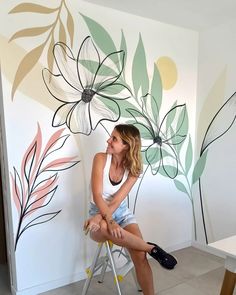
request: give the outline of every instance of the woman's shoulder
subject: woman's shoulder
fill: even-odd
[[[101,152],[98,153],[96,153],[94,157],[94,160],[95,162],[103,164],[104,167],[107,157],[107,153]]]

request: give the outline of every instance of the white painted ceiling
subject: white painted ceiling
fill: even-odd
[[[162,22],[179,26],[198,31],[206,30],[206,29],[223,24],[236,19],[236,0],[84,0],[84,1],[104,6],[137,15],[156,20]]]

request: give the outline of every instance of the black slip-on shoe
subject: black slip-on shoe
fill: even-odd
[[[174,268],[177,263],[177,261],[175,257],[170,254],[166,252],[161,248],[157,245],[153,243],[149,242],[147,243],[154,246],[150,253],[148,254],[151,256],[159,262],[161,266],[169,270]]]

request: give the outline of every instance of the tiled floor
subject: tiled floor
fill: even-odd
[[[180,250],[174,252],[174,254],[177,258],[179,263],[175,269],[170,271],[163,269],[155,260],[151,259],[150,262],[153,272],[155,284],[155,295],[219,295],[224,273],[224,261],[223,259],[191,247]],[[111,273],[107,273],[103,284],[97,283],[96,278],[94,278],[89,289],[88,295],[111,295],[116,293]],[[84,281],[79,282],[40,294],[43,295],[81,295]],[[130,295],[141,294],[136,291],[136,287],[131,274],[128,274],[125,278],[121,285],[122,290],[124,295]],[[8,288],[8,281],[6,273],[6,267],[0,266],[0,295],[10,295],[10,292]],[[234,295],[236,295],[236,290],[234,290]]]

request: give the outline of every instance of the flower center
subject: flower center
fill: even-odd
[[[157,143],[160,147],[162,144],[162,138],[160,136],[156,136],[154,139],[154,143]]]
[[[93,90],[89,89],[84,89],[83,93],[82,94],[82,101],[84,101],[86,103],[90,102],[92,99],[95,93]]]

